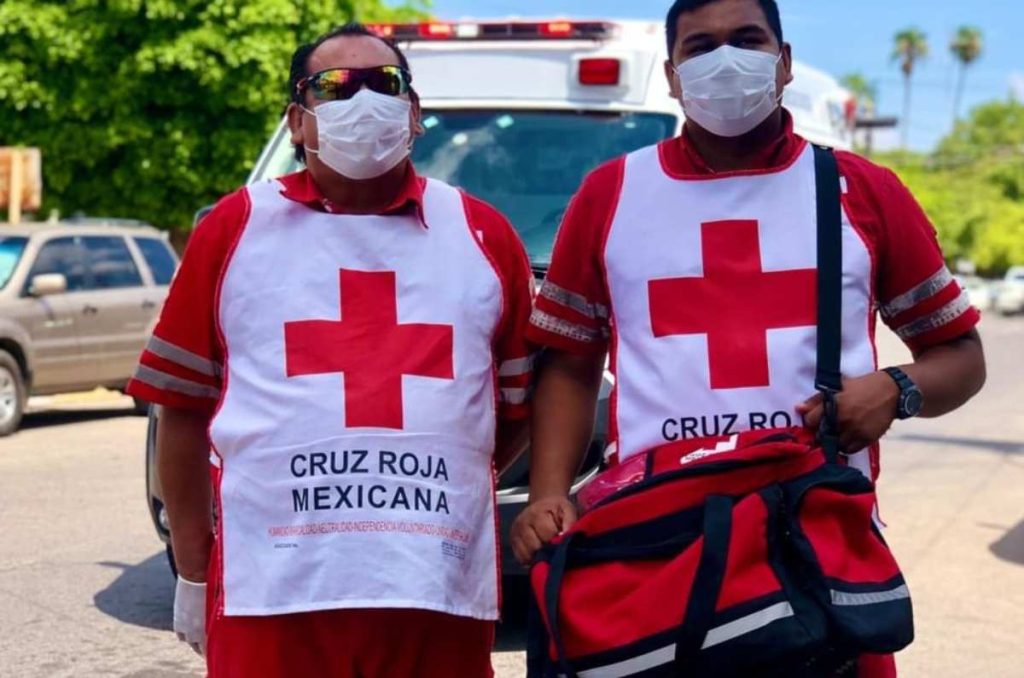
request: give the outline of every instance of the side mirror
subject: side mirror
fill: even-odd
[[[59,294],[66,292],[68,285],[65,275],[58,273],[37,275],[32,278],[29,290],[30,295],[37,298]]]

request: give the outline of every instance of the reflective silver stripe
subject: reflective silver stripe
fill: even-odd
[[[138,381],[147,384],[155,388],[178,393],[197,398],[217,399],[221,396],[219,389],[203,384],[176,377],[141,364],[133,377]]]
[[[888,591],[861,593],[851,593],[834,590],[831,590],[831,599],[833,604],[839,606],[857,606],[870,605],[907,599],[911,596],[907,585],[903,585]]]
[[[781,602],[760,611],[714,628],[708,631],[701,649],[706,649],[760,629],[776,621],[794,616],[794,610],[788,602]]]
[[[794,616],[794,612],[789,602],[782,602],[760,611],[712,629],[708,633],[701,649],[712,647],[765,627],[776,621]],[[578,672],[579,678],[621,678],[673,662],[675,658],[676,646],[673,644],[621,662]]]
[[[896,332],[902,339],[908,340],[943,327],[954,321],[970,309],[971,305],[966,293],[962,293],[958,298],[942,307],[936,311],[924,317],[898,328]]]
[[[209,376],[219,377],[221,373],[220,365],[203,357],[165,341],[154,335],[150,339],[146,347],[147,351],[159,357],[196,372]]]
[[[618,453],[618,442],[614,441],[609,444],[604,452],[604,459],[609,460]]]
[[[591,319],[606,319],[610,316],[608,306],[591,302],[584,296],[565,289],[549,281],[544,281],[540,291],[540,296],[551,301],[567,307]]]
[[[508,404],[517,405],[523,404],[528,400],[529,394],[528,390],[523,388],[503,388],[500,390],[501,396],[501,402]]]
[[[606,333],[593,330],[580,325],[568,322],[539,310],[535,309],[532,314],[530,323],[538,328],[567,338],[586,343],[591,343],[601,340]]]
[[[671,663],[675,660],[675,645],[671,645],[615,664],[577,672],[579,678],[621,678]]]
[[[881,313],[886,318],[892,318],[911,309],[922,302],[934,296],[949,286],[955,280],[947,267],[943,266],[938,272],[919,285],[881,307]]]
[[[499,377],[509,377],[520,376],[532,372],[535,356],[532,355],[524,358],[514,359],[505,361],[500,364],[498,374]]]

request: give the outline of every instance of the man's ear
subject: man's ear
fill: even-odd
[[[789,85],[794,80],[792,67],[793,63],[792,56],[792,49],[790,43],[783,43],[781,54],[782,54],[782,62],[784,70],[784,77],[783,86]]]
[[[411,129],[413,138],[421,136],[425,133],[425,129],[422,124],[422,110],[419,96],[414,92],[410,94],[411,108]]]
[[[294,103],[290,103],[286,111],[287,123],[291,134],[290,141],[294,145],[306,146],[303,122],[303,109]]]
[[[682,93],[681,84],[675,67],[670,58],[664,62],[664,71],[669,86],[670,96],[675,99],[681,99]]]

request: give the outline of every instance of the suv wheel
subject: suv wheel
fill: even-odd
[[[0,437],[12,434],[17,430],[23,417],[26,399],[26,390],[20,367],[13,357],[5,351],[0,350]]]

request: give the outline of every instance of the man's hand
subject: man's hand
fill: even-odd
[[[850,454],[858,452],[879,441],[890,429],[896,417],[899,397],[899,387],[889,375],[883,372],[876,372],[863,377],[843,380],[844,389],[837,397],[841,448],[844,453]],[[823,397],[819,394],[799,406],[796,411],[803,416],[806,427],[815,431],[819,429],[824,413]]]
[[[205,656],[206,650],[206,584],[189,581],[179,576],[175,593],[173,619],[173,629],[179,640],[186,643],[201,656]]]
[[[577,518],[576,506],[566,497],[551,497],[532,502],[518,517],[511,528],[511,545],[516,559],[525,567],[529,567],[538,550],[557,536],[570,528]]]

